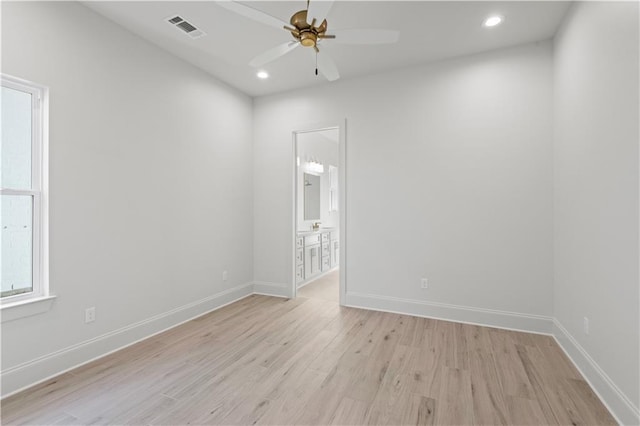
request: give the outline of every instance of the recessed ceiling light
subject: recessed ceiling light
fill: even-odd
[[[489,17],[484,21],[483,26],[488,27],[493,27],[498,25],[503,22],[504,18],[503,16],[497,15],[493,15]]]
[[[267,79],[269,76],[269,74],[265,71],[258,71],[256,75],[257,75],[258,78],[263,79]]]

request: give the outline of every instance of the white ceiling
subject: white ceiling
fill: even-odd
[[[369,28],[400,29],[400,42],[392,45],[363,46],[331,44],[330,40],[323,41],[322,49],[330,54],[338,66],[342,80],[394,69],[531,42],[548,39],[554,35],[569,6],[569,2],[540,1],[336,1],[327,19],[328,29]],[[90,8],[177,56],[210,73],[221,80],[252,96],[259,96],[319,84],[330,84],[321,76],[315,76],[315,55],[312,49],[300,47],[289,54],[263,67],[271,74],[268,80],[259,80],[254,69],[247,64],[253,57],[272,47],[292,39],[291,33],[252,21],[221,7],[212,1],[125,1],[95,2],[84,2]],[[244,3],[286,21],[294,12],[306,8],[305,0],[291,1],[256,1]],[[192,39],[180,30],[166,23],[165,19],[178,14],[208,34],[204,38]],[[480,25],[487,16],[496,13],[505,16],[505,22],[500,26],[488,29]]]

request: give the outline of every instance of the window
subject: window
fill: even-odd
[[[48,295],[45,264],[46,249],[46,221],[43,190],[46,174],[46,156],[44,132],[46,128],[46,88],[10,76],[2,75],[1,80],[0,111],[0,233],[0,301],[3,305]]]

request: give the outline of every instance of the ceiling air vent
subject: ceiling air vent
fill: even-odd
[[[194,25],[187,21],[181,17],[176,15],[166,19],[167,22],[176,28],[180,30],[190,36],[191,38],[196,39],[206,35],[206,33],[199,29]]]

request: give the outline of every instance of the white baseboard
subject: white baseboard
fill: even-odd
[[[455,322],[459,322],[541,334],[552,334],[553,317],[519,313],[481,308],[463,306],[401,298],[346,292],[346,306],[432,318]]]
[[[247,283],[221,292],[144,320],[82,342],[4,370],[0,374],[1,394],[4,398],[87,363],[129,346],[200,316],[253,294],[253,283]]]
[[[278,297],[285,298],[291,298],[291,286],[287,284],[258,281],[254,281],[254,294]]]
[[[620,424],[629,425],[636,425],[640,424],[640,411],[626,395],[622,392],[605,372],[598,365],[578,342],[562,325],[556,318],[553,322],[553,335],[559,345],[564,351],[594,391]]]

